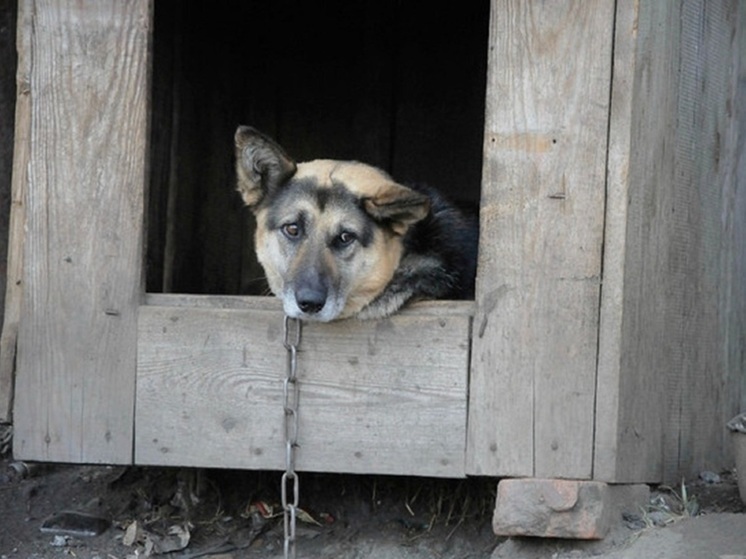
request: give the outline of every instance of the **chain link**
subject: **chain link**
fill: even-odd
[[[284,337],[283,344],[287,352],[287,367],[286,376],[283,383],[283,401],[285,420],[285,443],[286,447],[285,468],[281,481],[281,501],[283,509],[284,541],[284,559],[296,559],[296,522],[299,499],[299,480],[295,468],[296,452],[298,445],[298,415],[299,387],[297,379],[297,354],[301,339],[302,322],[298,319],[284,316]]]

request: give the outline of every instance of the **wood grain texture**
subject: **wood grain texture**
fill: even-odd
[[[151,1],[122,2],[111,0],[68,3],[26,0],[23,11],[32,15],[30,25],[24,27],[30,63],[29,92],[31,107],[26,207],[27,233],[25,245],[24,312],[19,337],[15,409],[14,457],[30,460],[123,463],[132,462],[136,332],[136,312],[142,296],[143,197],[145,188],[148,121],[148,83]]]
[[[743,241],[746,236],[746,190],[738,185],[746,185],[746,3],[739,2],[736,25],[736,54],[738,66],[735,84],[735,138],[731,138],[734,160],[732,186],[726,197],[727,215],[725,230],[727,234],[726,251],[733,258],[726,264],[726,272],[729,279],[724,291],[730,312],[725,313],[725,330],[728,336],[726,351],[727,368],[735,377],[735,392],[740,394],[739,410],[746,410],[746,364],[746,354],[743,350],[743,341],[746,337],[746,284],[743,280],[746,276],[746,253],[743,249]],[[740,387],[738,378],[740,370]]]
[[[735,2],[627,2],[618,3],[610,143],[609,192],[600,342],[594,478],[620,482],[676,482],[706,469],[717,471],[728,466],[729,445],[723,425],[738,409],[739,381],[744,365],[743,348],[745,291],[733,285],[742,285],[743,249],[736,249],[735,231],[742,230],[744,196],[734,176],[738,157],[738,122],[744,116],[735,111],[740,47],[737,43],[744,29]]]
[[[682,326],[679,340],[681,355],[681,401],[669,415],[669,424],[680,417],[676,462],[667,466],[664,472],[665,480],[670,482],[695,475],[704,470],[721,471],[731,466],[730,435],[722,426],[739,411],[738,380],[745,374],[746,356],[736,363],[728,363],[726,356],[736,347],[744,347],[746,324],[735,330],[729,326],[731,309],[743,309],[743,302],[729,293],[729,284],[735,280],[743,285],[744,277],[732,277],[728,269],[744,255],[743,239],[731,239],[733,219],[746,220],[746,214],[727,216],[738,191],[743,199],[743,186],[735,183],[733,173],[738,125],[735,114],[738,68],[738,0],[705,1],[694,2],[682,2],[681,49],[679,81],[675,192],[672,247],[674,251],[669,257],[669,269],[679,286],[672,307]]]
[[[636,149],[636,145],[645,145],[647,137],[664,138],[670,133],[669,120],[671,107],[663,102],[656,107],[662,119],[639,118],[640,114],[635,108],[645,106],[639,99],[666,98],[661,90],[670,81],[673,69],[669,68],[671,43],[667,33],[652,33],[656,25],[665,26],[665,21],[639,21],[639,3],[631,1],[618,2],[616,18],[614,60],[609,135],[607,206],[605,226],[604,277],[601,300],[594,464],[594,478],[613,481],[624,475],[631,475],[629,481],[661,479],[660,447],[646,444],[643,436],[649,437],[652,429],[660,436],[661,425],[656,417],[655,392],[645,386],[645,372],[629,373],[622,379],[620,366],[625,350],[621,331],[625,308],[625,289],[624,274],[627,263],[625,245],[627,235],[630,180],[639,180],[638,174],[645,168],[638,162],[637,171],[631,168],[633,154],[659,161],[659,168],[671,162],[661,160],[661,154],[655,150]],[[657,55],[651,61],[650,75],[658,78],[641,83],[636,81],[636,68],[639,46],[644,44]],[[634,416],[626,426],[622,424],[620,410],[622,406],[636,409]],[[625,429],[638,435],[619,437]],[[637,396],[628,401],[623,393],[632,394]],[[633,121],[641,128],[631,131]]]
[[[301,409],[299,470],[445,476],[481,475],[591,478],[612,482],[676,482],[701,470],[730,467],[725,422],[746,400],[746,282],[745,233],[746,7],[736,0],[692,1],[621,0],[533,2],[492,0],[481,219],[480,265],[476,302],[419,303],[387,321],[307,325],[300,355]],[[14,457],[26,460],[121,463],[139,464],[274,469],[284,468],[282,386],[287,358],[281,341],[282,313],[276,298],[142,294],[142,280],[152,2],[21,0],[11,236],[5,321],[0,345],[0,421],[8,420],[14,361],[17,365],[14,416]],[[210,134],[193,133],[204,144],[230,143],[232,105],[220,103],[220,89],[236,86],[228,72],[215,90],[192,99],[182,91],[170,101],[191,103],[185,122],[199,114]],[[218,223],[209,245],[224,245],[197,267],[187,258],[171,269],[198,269],[218,292],[235,292],[240,254],[229,249]],[[368,105],[347,91],[347,120],[331,130],[387,130],[394,104]],[[376,99],[397,83],[382,62],[393,54],[366,47],[358,90],[373,82]],[[223,177],[229,167],[218,160],[205,164],[199,142],[193,150],[169,152],[181,176]],[[266,114],[269,127],[289,134],[292,123],[262,110],[276,101],[271,80],[243,116]],[[374,158],[398,157],[391,136],[375,133],[362,142]],[[225,215],[228,198],[207,200],[210,216]],[[318,148],[308,127],[297,137],[303,150]],[[414,101],[429,88],[415,79],[408,81]],[[328,146],[344,150],[355,147],[331,133]],[[180,221],[186,234],[200,236],[196,222]],[[427,118],[411,103],[409,123]],[[162,169],[154,183],[179,179]],[[429,134],[434,149],[442,148],[440,136]],[[392,14],[374,8],[378,19],[388,21]],[[191,203],[171,209],[183,217]],[[183,113],[165,102],[177,122]],[[205,73],[216,62],[204,56]]]
[[[410,309],[388,320],[304,325],[299,357],[300,411],[298,469],[315,471],[463,477],[464,471],[468,356],[469,352],[470,304],[451,303],[452,312],[442,309],[435,313]],[[136,430],[136,463],[141,464],[223,467],[254,469],[283,469],[285,460],[282,387],[286,372],[287,355],[282,343],[282,310],[226,308],[226,299],[203,297],[196,306],[177,296],[171,298],[172,306],[142,306],[139,331]]]
[[[481,241],[472,367],[467,472],[475,474],[589,478],[592,467],[597,331],[604,206],[605,167],[614,5],[613,1],[539,3],[496,0],[492,3],[481,217]]]
[[[30,58],[29,54],[30,34],[22,31],[16,38],[18,54],[16,77],[17,87],[11,189],[11,201],[8,228],[8,242],[2,334],[0,338],[0,422],[12,422],[12,411],[18,334],[22,311],[22,300],[23,252],[25,229],[25,217],[24,204],[30,148],[29,137],[31,118],[31,106],[29,92]],[[18,29],[27,30],[30,23],[30,14],[27,9],[28,5],[22,2],[18,6]]]

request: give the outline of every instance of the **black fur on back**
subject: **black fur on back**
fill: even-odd
[[[413,225],[404,236],[405,256],[415,254],[439,261],[440,265],[434,268],[413,269],[409,275],[404,269],[399,277],[395,276],[394,281],[415,282],[409,286],[424,298],[457,299],[470,299],[474,297],[474,286],[476,271],[479,231],[478,219],[476,215],[471,215],[461,209],[448,200],[437,189],[421,184],[408,184],[407,186],[427,196],[431,202],[430,210],[427,217]]]

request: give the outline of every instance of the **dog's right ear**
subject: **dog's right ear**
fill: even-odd
[[[254,207],[263,199],[266,194],[279,186],[292,176],[297,170],[296,164],[277,143],[254,128],[247,126],[238,126],[235,135],[235,147],[237,182],[237,189],[248,207]]]

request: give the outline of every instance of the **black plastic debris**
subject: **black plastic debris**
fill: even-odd
[[[99,535],[106,531],[111,525],[110,520],[98,516],[72,511],[61,511],[54,514],[44,520],[40,528],[42,532],[75,536],[80,537],[91,537]]]

